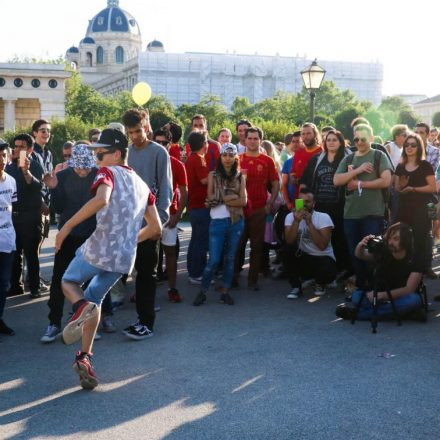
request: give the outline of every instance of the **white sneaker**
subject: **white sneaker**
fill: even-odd
[[[316,284],[315,287],[314,292],[315,296],[324,296],[326,293],[325,287],[321,285]]]
[[[199,285],[201,285],[202,281],[202,277],[192,278],[194,277],[188,277],[188,280],[190,284]]]
[[[302,288],[304,289],[315,284],[315,279],[307,279],[309,280],[304,280],[301,285]]]
[[[300,292],[300,290],[297,286],[296,288],[292,288],[292,289],[288,295],[287,294],[287,299],[298,299]]]
[[[40,341],[44,343],[49,343],[54,341],[59,333],[60,335],[61,329],[57,326],[52,324],[48,326],[46,331],[44,335],[41,337]]]

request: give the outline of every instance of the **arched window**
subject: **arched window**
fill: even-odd
[[[115,52],[116,63],[120,64],[124,63],[124,51],[122,47],[121,46],[117,46]]]
[[[104,52],[102,47],[100,45],[97,49],[97,51],[96,60],[97,64],[103,64]]]
[[[92,53],[88,52],[86,54],[86,64],[88,67],[92,67]]]

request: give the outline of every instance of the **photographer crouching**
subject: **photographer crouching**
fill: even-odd
[[[412,259],[413,253],[413,234],[411,228],[403,223],[397,223],[389,227],[383,238],[370,235],[363,238],[358,244],[355,250],[355,256],[361,260],[373,263],[376,268],[373,282],[377,292],[377,319],[390,318],[394,316],[393,308],[387,292],[390,292],[397,314],[402,318],[414,319],[426,322],[426,312],[423,306],[421,298],[417,291],[422,278],[423,267],[416,261]],[[336,315],[341,318],[346,319],[370,320],[373,315],[373,290],[365,292],[358,290],[352,294],[352,302],[339,305],[336,309]],[[362,299],[362,302],[356,317],[356,309]]]

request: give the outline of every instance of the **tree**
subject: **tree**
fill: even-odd
[[[398,123],[402,124],[406,124],[409,128],[414,128],[416,124],[420,121],[420,119],[416,113],[413,110],[409,109],[407,110],[401,110],[398,117]]]
[[[440,112],[435,112],[432,118],[432,125],[436,127],[440,127]]]

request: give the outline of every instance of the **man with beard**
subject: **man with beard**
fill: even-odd
[[[297,299],[303,288],[312,284],[314,279],[316,283],[314,291],[316,296],[321,296],[325,294],[325,286],[333,281],[336,275],[336,263],[331,241],[331,236],[334,225],[329,215],[325,213],[314,211],[315,202],[313,193],[310,189],[303,187],[299,193],[299,198],[303,200],[304,208],[296,209],[286,216],[285,223],[285,234],[286,242],[291,245],[296,244],[297,250],[288,261],[289,265],[287,271],[292,290],[288,296],[289,299]]]
[[[417,261],[412,258],[413,236],[411,228],[403,223],[396,223],[387,230],[384,239],[384,248],[376,274],[377,280],[377,317],[382,318],[393,317],[393,309],[387,293],[388,288],[398,314],[402,317],[426,321],[426,312],[420,296],[416,291],[422,279],[422,269]],[[352,304],[340,304],[336,310],[336,315],[341,318],[366,320],[371,319],[373,312],[373,291],[368,291],[365,296],[363,291],[357,289],[352,296]],[[368,243],[375,236],[367,235],[358,244],[355,251],[356,258],[372,263],[374,256],[368,250]],[[363,299],[357,314],[356,309],[362,297]]]
[[[295,153],[292,163],[291,175],[295,185],[297,184],[301,178],[310,159],[317,154],[322,153],[321,140],[321,136],[315,124],[311,123],[305,123],[301,128],[301,137],[304,147],[298,149]],[[298,188],[297,186],[296,195],[298,194]]]

